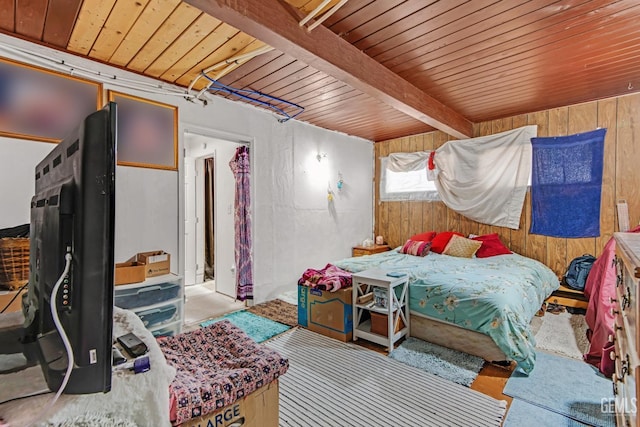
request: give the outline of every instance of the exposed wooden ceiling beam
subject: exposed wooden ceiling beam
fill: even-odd
[[[323,26],[319,26],[309,33],[298,25],[298,19],[290,8],[277,0],[185,0],[185,2],[301,61],[318,70],[326,73],[408,115],[458,138],[469,138],[472,134],[472,123],[459,113],[443,104],[377,62]]]

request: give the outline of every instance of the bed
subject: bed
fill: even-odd
[[[402,254],[397,249],[374,255],[345,259],[332,264],[353,273],[376,267],[408,273],[409,282],[410,335],[421,339],[480,356],[489,361],[514,360],[526,374],[532,371],[535,361],[535,341],[530,328],[530,322],[545,300],[559,285],[556,275],[540,262],[517,254],[500,255],[487,258],[460,258],[431,252],[425,257]]]

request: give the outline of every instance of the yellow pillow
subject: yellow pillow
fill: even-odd
[[[453,235],[451,239],[445,248],[442,254],[458,257],[463,257],[470,258],[474,256],[474,255],[482,245],[481,241],[472,240],[467,238],[456,235]]]

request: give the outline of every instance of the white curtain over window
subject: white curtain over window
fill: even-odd
[[[409,152],[393,153],[389,155],[387,167],[390,171],[398,172],[422,171],[426,170],[427,162],[431,151],[422,151],[420,152]]]
[[[442,201],[450,208],[470,219],[486,224],[518,229],[530,174],[532,157],[531,138],[537,136],[537,126],[527,126],[493,135],[463,140],[449,141],[436,150],[434,161],[438,171],[435,183]]]
[[[418,152],[414,153],[395,153],[381,159],[380,201],[435,201],[440,200],[434,181],[429,181],[427,177],[427,161],[429,156],[429,152]]]

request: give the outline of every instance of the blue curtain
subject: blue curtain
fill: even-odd
[[[562,137],[542,137],[532,138],[532,182],[531,193],[532,215],[530,233],[567,238],[596,237],[600,235],[600,210],[605,129],[599,129],[594,131]]]

